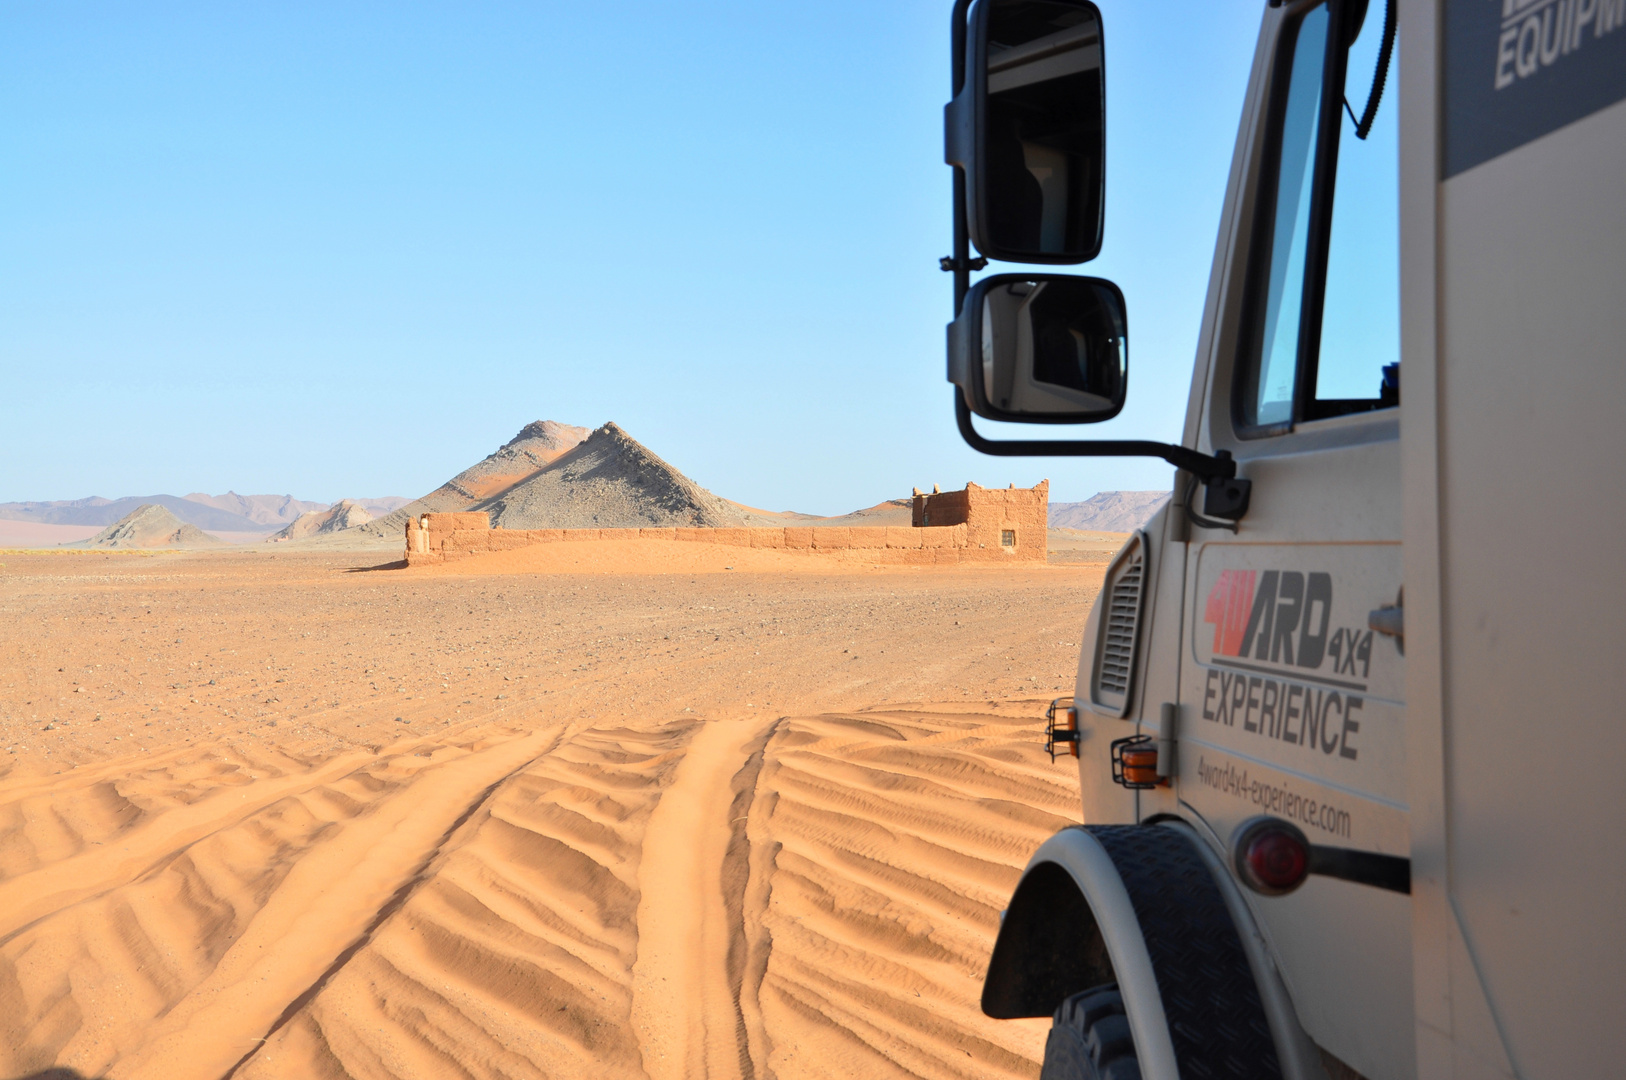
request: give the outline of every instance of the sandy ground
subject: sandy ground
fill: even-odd
[[[0,519],[0,548],[47,548],[88,539],[103,530],[104,526],[62,525]]]
[[[998,914],[1034,846],[1077,816],[1077,774],[1041,752],[1043,704],[1072,685],[1079,633],[1109,553],[1020,570],[886,568],[706,544],[557,545],[410,571],[352,553],[0,555],[0,1076],[217,1077],[1035,1077],[1045,1025],[987,1021],[975,1005]]]

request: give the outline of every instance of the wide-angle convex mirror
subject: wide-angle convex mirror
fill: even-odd
[[[1088,0],[979,0],[971,14],[966,47],[966,78],[946,114],[946,160],[965,172],[970,241],[982,255],[997,260],[1032,263],[1078,263],[1094,258],[1101,248],[1104,180],[1104,76],[1100,14]]]
[[[1033,423],[1084,423],[1110,419],[1122,408],[1127,384],[1127,328],[1123,295],[1113,283],[1102,279],[1058,275],[1008,274],[985,278],[971,287],[960,314],[949,327],[949,375],[972,412],[987,419]]]

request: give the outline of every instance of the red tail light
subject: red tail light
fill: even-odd
[[[1311,850],[1305,835],[1289,822],[1269,817],[1256,817],[1242,824],[1233,835],[1232,845],[1235,870],[1244,883],[1254,891],[1268,895],[1282,895],[1296,890],[1309,875]]]
[[[1275,890],[1286,891],[1296,888],[1307,876],[1308,852],[1298,841],[1282,832],[1265,832],[1253,839],[1246,853],[1246,858],[1254,876],[1263,884]]]

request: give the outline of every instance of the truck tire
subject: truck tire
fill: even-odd
[[[1040,1080],[1140,1080],[1141,1075],[1123,1002],[1115,984],[1109,983],[1067,997],[1055,1012],[1052,1029],[1047,1039]]]

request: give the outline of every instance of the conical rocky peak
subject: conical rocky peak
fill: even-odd
[[[358,526],[358,534],[373,538],[398,539],[403,533],[405,522],[423,513],[467,511],[480,503],[498,496],[535,475],[546,466],[588,437],[588,429],[548,420],[538,420],[525,425],[516,436],[490,455],[461,472],[432,492],[382,517]]]
[[[604,425],[533,477],[476,507],[490,513],[493,527],[517,529],[610,527],[735,526],[746,523],[743,513],[694,482],[612,422]]]

